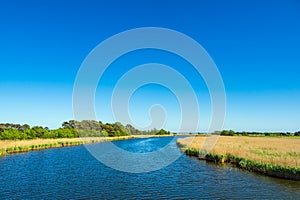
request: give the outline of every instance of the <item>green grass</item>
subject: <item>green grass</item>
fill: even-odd
[[[240,158],[230,154],[220,155],[206,152],[197,150],[198,149],[190,149],[188,148],[184,150],[186,154],[186,155],[191,156],[199,157],[200,158],[210,162],[221,163],[229,163],[239,168],[249,171],[274,177],[283,178],[293,180],[300,180],[300,168],[294,167],[276,165],[268,164],[250,160],[244,158]]]

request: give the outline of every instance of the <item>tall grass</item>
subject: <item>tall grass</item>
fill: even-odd
[[[25,152],[50,148],[54,148],[70,146],[86,144],[93,143],[101,142],[118,140],[131,139],[137,138],[156,137],[161,137],[163,136],[143,135],[132,135],[130,136],[108,137],[97,137],[75,138],[71,138],[49,139],[44,139],[22,140],[15,140],[17,141],[9,140],[0,140],[0,156],[3,156],[9,154]]]
[[[300,140],[297,138],[262,138],[238,137],[223,137],[221,136],[214,148],[210,152],[204,151],[201,148],[204,142],[205,138],[196,137],[195,139],[190,138],[178,139],[177,143],[187,155],[200,157],[198,158],[209,161],[219,163],[230,163],[240,168],[259,173],[271,176],[296,180],[300,180],[300,168],[299,164],[300,158]]]

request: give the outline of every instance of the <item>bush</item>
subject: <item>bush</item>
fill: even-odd
[[[228,136],[234,136],[235,134],[236,133],[232,130],[225,130],[221,131],[221,134],[219,135]]]
[[[170,135],[171,133],[170,132],[163,129],[160,129],[162,130],[158,130],[160,131],[155,134],[157,135]]]

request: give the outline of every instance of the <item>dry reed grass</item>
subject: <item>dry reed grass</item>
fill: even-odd
[[[255,161],[269,164],[287,166],[296,167],[300,167],[300,138],[279,138],[257,137],[235,136],[220,136],[218,140],[211,153],[218,154],[229,154],[233,155],[237,157],[244,158]],[[187,148],[192,148],[200,150],[206,137],[197,137],[193,138],[188,138],[177,139],[179,144],[188,145]]]
[[[75,138],[69,138],[49,139],[42,139],[22,140],[0,140],[0,149],[10,148],[15,147],[27,147],[32,145],[51,144],[55,144],[59,142],[64,142],[62,143],[69,142],[69,143],[72,142],[72,143],[79,142],[89,143],[96,142],[101,142],[105,141],[118,140],[134,138],[141,138],[152,137],[154,136],[146,135],[131,135],[133,136],[129,136],[109,137],[95,137]]]

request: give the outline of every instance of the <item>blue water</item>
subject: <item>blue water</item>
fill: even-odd
[[[20,154],[11,155],[0,158],[0,199],[212,199],[239,199],[243,198],[252,199],[298,199],[300,196],[300,183],[295,181],[284,180],[268,177],[258,175],[227,166],[219,166],[182,155],[178,160],[167,167],[154,172],[135,174],[118,171],[105,166],[97,160],[88,152],[84,146],[75,146],[56,149],[50,149]],[[138,139],[113,142],[118,146],[129,151],[142,153],[157,150],[171,141],[171,138],[150,138],[148,139]],[[171,148],[175,151],[179,151],[178,148]],[[103,143],[90,145],[104,145]]]

